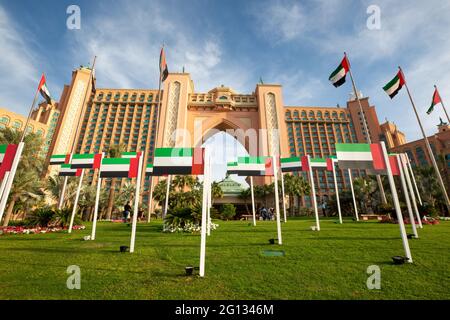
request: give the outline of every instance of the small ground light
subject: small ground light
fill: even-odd
[[[274,243],[278,240],[271,238],[273,239],[269,239],[269,243],[272,244],[276,244]]]
[[[405,263],[407,259],[406,257],[399,256],[395,256],[393,257],[392,258],[392,259],[394,263],[394,264],[399,265],[403,264]]]
[[[187,266],[186,265],[185,270],[187,276],[192,276],[193,274],[194,267],[192,266]]]
[[[129,247],[127,246],[120,246],[120,252],[128,252],[129,251]]]

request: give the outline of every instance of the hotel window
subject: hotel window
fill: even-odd
[[[128,99],[128,95],[130,94],[126,93],[123,95],[122,101],[126,102]]]
[[[323,120],[322,116],[322,112],[320,111],[318,112],[317,113],[317,119],[319,120]]]
[[[12,127],[15,129],[20,129],[22,125],[22,124],[21,122],[16,120],[16,122],[15,120]]]
[[[108,93],[106,97],[106,101],[110,101],[112,94],[113,93]]]
[[[346,118],[345,113],[341,112],[340,114],[340,118],[343,120],[347,119]]]
[[[102,101],[103,97],[103,93],[100,93],[97,98],[98,101]]]
[[[287,120],[291,120],[291,113],[292,112],[288,111],[286,112],[285,113],[285,119]]]
[[[0,119],[0,123],[4,124],[8,124],[10,119],[8,118],[10,117],[4,116]]]
[[[131,102],[135,102],[136,100],[137,94],[135,93],[134,92],[131,98]]]
[[[315,118],[314,119],[315,116],[313,111],[310,111],[309,114],[309,120],[314,120]]]
[[[333,120],[338,120],[338,117],[337,112],[333,112],[332,115]]]
[[[119,93],[116,93],[114,97],[114,101],[117,101],[115,102],[119,101],[120,95]]]
[[[149,96],[148,94],[147,101],[148,102],[152,102],[153,100],[153,96],[151,93]]]

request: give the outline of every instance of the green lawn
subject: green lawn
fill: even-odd
[[[450,299],[450,221],[419,230],[420,239],[410,240],[414,264],[392,265],[391,256],[404,254],[397,225],[372,222],[358,223],[346,220],[343,225],[334,224],[334,220],[321,220],[321,232],[310,231],[313,220],[289,220],[282,225],[284,245],[269,245],[268,239],[276,237],[276,222],[259,222],[257,227],[249,226],[248,222],[240,221],[227,222],[219,221],[220,227],[207,239],[206,278],[185,277],[184,267],[190,264],[198,266],[200,235],[161,233],[161,221],[138,225],[136,247],[136,253],[119,253],[119,245],[129,245],[130,227],[124,224],[99,222],[96,241],[82,241],[83,236],[90,234],[90,223],[84,231],[74,231],[71,235],[64,233],[0,236],[0,299]],[[81,290],[70,290],[66,288],[67,270],[68,265],[78,265],[81,269]],[[367,290],[367,267],[375,264],[381,268],[381,290]],[[264,257],[261,252],[268,249],[283,249],[286,253],[284,257]]]

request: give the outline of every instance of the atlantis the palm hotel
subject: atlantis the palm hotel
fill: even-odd
[[[172,141],[172,133],[178,128],[185,128],[192,133],[195,125],[201,124],[201,137],[206,138],[210,129],[278,129],[281,138],[279,147],[283,156],[300,156],[308,154],[314,157],[325,157],[335,154],[335,143],[345,143],[367,142],[359,107],[355,97],[351,96],[345,106],[284,106],[282,84],[256,84],[253,93],[237,93],[230,87],[221,85],[206,92],[196,92],[194,84],[189,73],[171,73],[163,84],[161,95],[161,109],[159,129],[157,134],[158,89],[95,88],[95,80],[89,82],[91,69],[86,66],[73,70],[69,85],[65,85],[60,100],[49,103],[41,103],[33,113],[31,122],[27,130],[40,134],[44,139],[42,150],[48,160],[50,155],[70,153],[74,139],[77,153],[92,153],[107,152],[110,146],[122,143],[127,146],[127,151],[147,151],[145,161],[152,158],[155,147],[164,146],[199,146],[203,141]],[[422,140],[407,144],[404,134],[391,122],[387,121],[380,125],[375,106],[370,105],[369,98],[361,96],[362,108],[366,118],[370,137],[373,142],[384,141],[391,150],[402,150],[410,155],[413,165],[422,165],[429,162]],[[430,140],[436,153],[444,156],[447,160],[447,171],[450,167],[450,125],[441,122],[438,132]],[[315,176],[318,196],[322,197],[334,193],[332,175],[324,171],[316,171]],[[2,108],[0,112],[0,127],[10,127],[24,130],[25,117]],[[259,155],[270,154],[274,147],[273,139],[269,138],[257,148]],[[340,171],[337,178],[339,189],[348,189],[349,179],[346,172]],[[143,202],[148,201],[150,183],[148,177],[144,183]],[[94,183],[96,178],[91,171],[87,177],[87,183]],[[112,181],[105,178],[104,187],[109,189]],[[119,189],[126,179],[119,179],[115,188]],[[81,116],[82,124],[78,134],[76,128]],[[230,179],[226,179],[225,188],[230,187]],[[354,175],[365,174],[355,170]],[[305,206],[310,204],[303,199]],[[48,174],[54,173],[49,169]]]

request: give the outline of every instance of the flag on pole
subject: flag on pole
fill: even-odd
[[[70,164],[71,164],[71,168],[76,169],[80,168],[93,169],[99,169],[101,164],[102,154],[74,154],[72,157]]]
[[[55,165],[66,164],[68,163],[67,158],[68,155],[64,154],[60,155],[51,155],[50,160],[50,165]]]
[[[0,145],[0,164],[2,163],[7,149],[8,145]]]
[[[336,143],[336,152],[338,163],[340,169],[374,169],[373,164],[373,157],[371,148],[371,144],[357,143]]]
[[[345,55],[343,59],[337,68],[333,71],[329,77],[329,79],[336,88],[340,86],[345,83],[346,79],[346,75],[349,71],[350,69],[350,65],[348,60],[346,56]]]
[[[137,152],[124,152],[121,154],[121,158],[136,158],[137,156]]]
[[[238,157],[238,162],[231,162],[227,164],[227,174],[236,174],[240,176],[273,176],[273,165],[270,157],[263,156],[257,157],[248,156],[244,157]]]
[[[429,115],[433,110],[435,105],[440,103],[442,102],[438,91],[437,88],[436,88],[433,95],[431,106],[429,108],[426,113]]]
[[[145,176],[153,176],[153,164],[147,164],[147,166],[145,172]]]
[[[43,73],[38,87],[38,90],[42,96],[47,102],[47,103],[51,103],[51,96],[47,87],[45,75]]]
[[[301,161],[301,167],[303,172],[311,171],[310,170],[310,165],[309,161],[308,156],[302,156]]]
[[[17,151],[18,145],[14,144],[10,144],[8,145],[1,145],[0,148],[1,161],[0,170],[0,180],[3,179],[6,172],[11,171],[13,162]]]
[[[81,175],[82,169],[77,169],[71,168],[71,165],[69,164],[61,164],[60,170],[59,172],[59,176],[79,176]]]
[[[106,158],[102,159],[100,169],[100,178],[133,178],[137,177],[138,163],[139,157],[135,158]]]
[[[310,164],[311,168],[325,168],[325,170],[328,166],[327,163],[327,159],[323,158],[310,158]]]
[[[154,153],[153,170],[154,175],[158,176],[163,175],[179,174],[182,175],[200,175],[204,174],[204,148],[156,148]]]
[[[168,76],[168,74],[169,74],[165,56],[164,47],[162,47],[161,50],[160,54],[160,58],[159,62],[161,78],[161,82],[164,82]]]
[[[388,83],[383,87],[384,91],[388,94],[391,99],[394,98],[401,89],[406,82],[403,76],[403,73],[399,70],[395,77]]]
[[[286,158],[282,158],[280,159],[281,165],[281,171],[284,172],[288,172],[301,171],[301,158],[299,157],[290,157]]]

